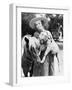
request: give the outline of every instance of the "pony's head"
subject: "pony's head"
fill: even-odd
[[[31,51],[32,53],[35,52],[36,53],[36,52],[39,52],[37,51],[39,48],[40,47],[39,40],[36,37],[32,37],[31,35],[26,35],[23,37],[22,43],[23,43],[23,51],[26,47],[29,51]],[[32,51],[32,50],[34,50]],[[23,52],[24,52],[24,51]]]

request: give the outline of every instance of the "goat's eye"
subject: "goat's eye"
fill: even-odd
[[[50,39],[50,37],[47,38]]]

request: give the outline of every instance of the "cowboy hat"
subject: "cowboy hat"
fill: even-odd
[[[47,25],[48,24],[48,20],[44,17],[36,17],[30,20],[32,21],[29,22],[29,26],[33,29],[35,28],[35,22],[40,20],[41,21],[45,22],[43,23]]]

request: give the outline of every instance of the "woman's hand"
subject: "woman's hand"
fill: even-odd
[[[45,61],[45,56],[44,56],[40,63],[44,63]]]
[[[42,63],[46,62],[45,61],[45,57],[46,59],[45,55],[42,60],[41,60],[39,56],[38,55],[37,62]]]

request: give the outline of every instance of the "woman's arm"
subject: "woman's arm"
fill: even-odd
[[[44,56],[41,62],[42,63],[44,63],[46,58],[46,57],[50,51],[51,49],[48,45],[47,48],[44,54]]]

